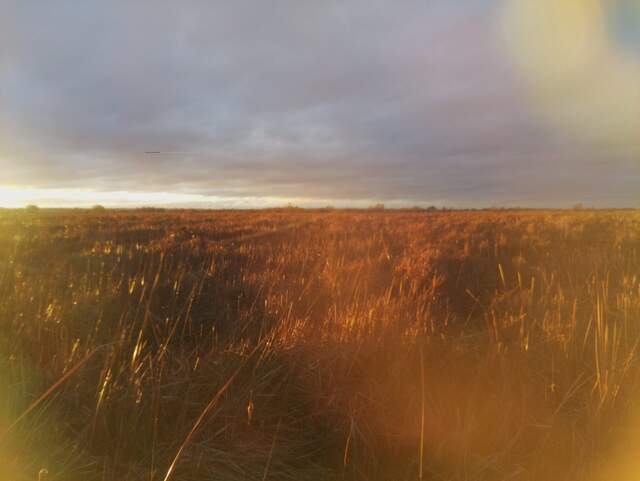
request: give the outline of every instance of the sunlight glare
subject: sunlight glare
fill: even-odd
[[[640,91],[637,86],[640,75],[640,57],[629,45],[635,41],[630,32],[635,32],[640,21],[640,10],[627,8],[625,1],[575,0],[506,0],[501,24],[505,42],[517,71],[520,75],[531,97],[531,104],[551,125],[577,137],[629,148],[637,148],[640,128]],[[624,14],[625,24],[615,19]]]
[[[192,193],[166,192],[154,191],[149,192],[139,191],[102,191],[76,188],[62,189],[23,187],[0,185],[0,208],[22,208],[28,205],[36,205],[40,207],[71,208],[86,208],[98,205],[115,208],[132,208],[146,206],[188,208],[254,208],[258,205],[262,208],[269,208],[286,206],[313,207],[324,207],[328,205],[339,207],[347,206],[364,208],[380,202],[375,199],[360,199],[359,200],[306,197],[264,196],[253,196],[240,193],[221,195],[211,195]],[[406,200],[398,199],[387,203],[391,207],[406,207],[414,204]],[[436,200],[429,205],[442,205],[445,200]]]

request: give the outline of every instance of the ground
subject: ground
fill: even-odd
[[[48,470],[48,480],[459,480],[635,480],[633,456],[639,446],[638,402],[640,319],[640,213],[636,211],[544,211],[306,210],[291,208],[265,211],[63,210],[0,210],[0,480],[36,480],[40,469]]]

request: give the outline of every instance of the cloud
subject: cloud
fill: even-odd
[[[451,0],[394,2],[378,0],[303,2],[295,0],[214,2],[191,0],[179,2],[37,2],[0,1],[4,15],[0,18],[0,153],[1,183],[47,188],[90,187],[97,190],[168,192],[240,198],[282,197],[448,203],[466,205],[519,202],[574,202],[591,196],[603,170],[618,196],[593,199],[621,205],[635,200],[628,179],[639,180],[638,164],[628,163],[629,155],[609,147],[604,151],[595,149],[592,141],[576,142],[536,115],[514,73],[495,25],[500,4],[486,0],[473,0],[462,5]],[[178,153],[148,155],[147,150]]]

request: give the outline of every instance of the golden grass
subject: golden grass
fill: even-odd
[[[640,214],[633,211],[497,211],[467,212],[299,210],[293,209],[245,212],[167,211],[0,211],[0,480],[35,480],[44,468],[50,480],[409,480],[423,479],[567,481],[638,478],[632,455],[640,448],[638,400],[640,323]]]

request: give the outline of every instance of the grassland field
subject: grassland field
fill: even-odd
[[[635,481],[640,476],[640,212],[619,210],[371,211],[281,209],[249,211],[131,210],[0,210],[0,481],[179,481],[304,480]]]

